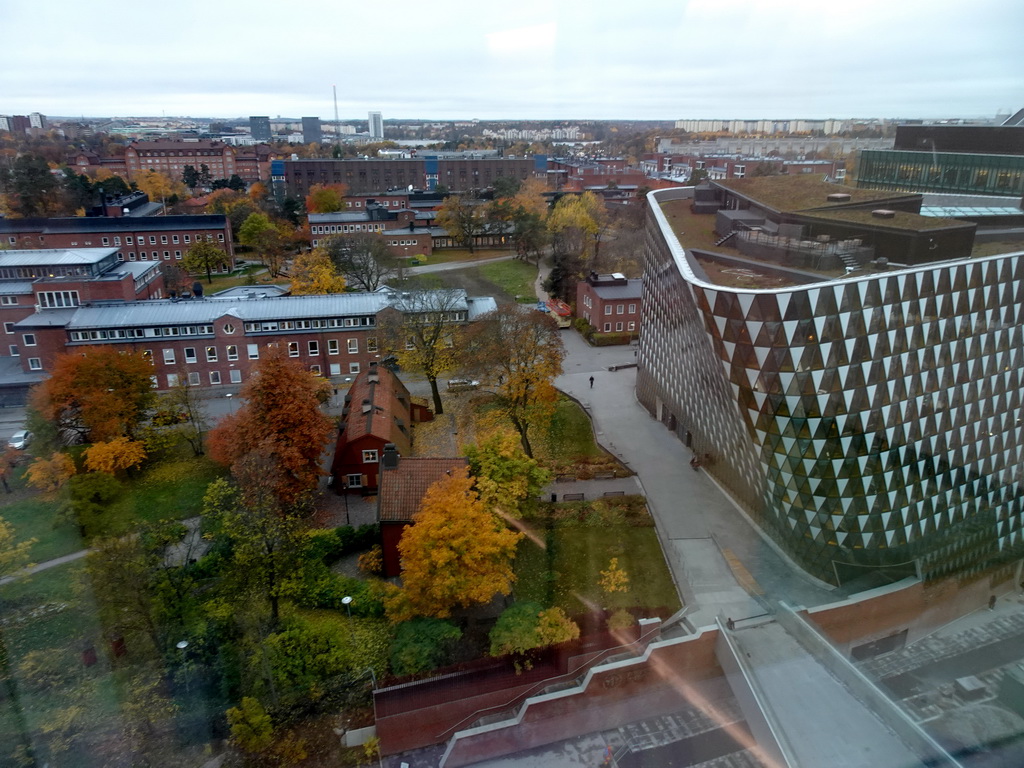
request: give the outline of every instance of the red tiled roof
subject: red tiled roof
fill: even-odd
[[[434,483],[446,477],[448,473],[469,465],[467,458],[425,458],[400,458],[397,468],[389,469],[381,468],[379,479],[378,504],[379,518],[381,522],[411,522],[413,516],[418,510],[423,497],[429,487]]]
[[[382,366],[374,366],[360,373],[351,386],[349,393],[348,412],[345,417],[343,434],[345,442],[352,442],[368,434],[398,445],[400,451],[408,449],[411,424],[410,404],[411,398],[408,390],[393,372]],[[364,401],[369,401],[369,407],[364,413]]]

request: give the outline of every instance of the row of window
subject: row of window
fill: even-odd
[[[177,363],[176,350],[172,348],[165,348],[161,351],[164,365],[173,365]],[[205,362],[219,362],[219,349],[216,345],[205,346]],[[226,361],[239,361],[239,345],[230,344],[224,348]],[[183,354],[185,364],[198,362],[197,347],[184,347]],[[310,356],[320,356],[321,349],[319,340],[309,340],[306,345],[306,353]],[[327,355],[339,355],[341,348],[340,339],[327,339]],[[287,342],[288,353],[290,357],[300,357],[302,353],[301,343],[296,341]],[[246,353],[249,360],[259,360],[259,344],[246,344]],[[360,352],[358,339],[352,338],[346,340],[346,350],[348,354],[356,354]],[[367,339],[366,352],[371,353],[376,352],[378,348],[376,338]],[[35,345],[34,335],[27,334],[23,337],[27,346]],[[152,350],[144,350],[143,355],[152,361]],[[26,340],[32,338],[31,344]]]
[[[210,385],[220,385],[225,383],[222,372],[218,370],[207,371]],[[227,384],[242,384],[242,371],[238,369],[229,369],[228,374]],[[187,381],[190,386],[203,386],[201,373],[196,371],[186,373]],[[175,373],[166,374],[167,388],[173,388],[182,383],[181,374]],[[342,376],[342,364],[329,364],[330,376]],[[348,375],[357,375],[360,371],[360,363],[348,363]],[[38,358],[29,358],[30,370],[41,370],[41,364]],[[316,374],[322,374],[321,365],[309,365],[309,370]],[[154,384],[159,384],[153,376]],[[32,365],[34,360],[37,365]]]
[[[606,304],[604,308],[604,315],[613,315],[613,305],[615,308],[615,314],[623,314],[626,312],[624,304],[610,305],[612,304]],[[636,313],[636,303],[632,303],[628,305],[628,313],[632,314]]]
[[[84,341],[213,335],[215,327],[211,324],[198,325],[76,331],[70,331],[71,341]],[[244,324],[244,331],[249,332],[269,332],[339,328],[373,327],[374,323],[373,316],[286,321],[250,322]],[[237,327],[231,323],[224,323],[220,330],[227,335],[232,335],[237,331]],[[9,328],[8,333],[13,332],[13,323],[5,323],[5,329]],[[371,340],[367,344],[376,347],[376,340]],[[349,342],[357,342],[354,338]]]
[[[636,328],[636,323],[633,321],[629,321],[625,330],[623,322],[617,322],[615,325],[615,332],[622,332],[626,330],[629,332],[635,332]],[[605,322],[603,328],[603,332],[612,332],[612,324],[609,322]]]
[[[372,224],[332,225],[319,225],[311,227],[313,234],[329,234],[367,232],[380,232],[384,231],[385,225],[380,223]]]
[[[125,236],[125,245],[132,245],[136,243],[141,246],[146,244],[146,236],[139,235],[135,236]],[[111,246],[111,238],[105,236],[101,238],[102,246]],[[151,234],[148,238],[150,245],[157,245],[157,236]],[[190,234],[184,234],[182,238],[184,243],[189,245],[192,241]],[[121,246],[121,240],[120,236],[113,236],[113,246]],[[168,244],[168,235],[160,235],[160,244]],[[179,244],[179,235],[170,235],[172,244]],[[216,241],[224,243],[224,232],[218,232]],[[201,242],[204,238],[200,232],[195,234],[195,243]],[[214,242],[213,234],[208,234],[204,236],[207,242]],[[92,246],[92,241],[84,241],[84,246]],[[79,241],[72,241],[71,246],[79,246]]]

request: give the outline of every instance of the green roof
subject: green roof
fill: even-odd
[[[910,194],[857,188],[826,182],[820,174],[788,174],[784,175],[738,179],[714,180],[713,184],[750,199],[761,205],[779,212],[793,212],[839,209],[849,206],[900,200],[921,200],[919,193]],[[827,197],[835,194],[849,194],[849,201],[829,202]]]
[[[894,211],[892,217],[883,218],[874,216],[870,210],[837,209],[833,211],[812,211],[800,214],[807,217],[835,222],[848,222],[859,225],[887,229],[894,229],[910,231],[922,231],[955,228],[973,227],[973,223],[934,217],[928,217],[901,211]]]

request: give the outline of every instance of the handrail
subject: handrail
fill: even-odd
[[[626,649],[630,649],[643,643],[650,642],[649,638],[659,633],[662,626],[660,622],[656,627],[646,634],[642,634],[634,641],[630,643],[592,652],[593,657],[581,663],[572,671],[539,681],[531,686],[525,691],[512,696],[504,703],[478,710],[465,717],[439,734],[437,744],[446,741],[457,732],[470,723],[483,717],[489,713],[493,713],[515,706],[517,701],[520,705],[527,699],[537,694],[539,690],[567,679],[576,679],[580,677],[580,671],[586,667],[592,667],[601,661]]]

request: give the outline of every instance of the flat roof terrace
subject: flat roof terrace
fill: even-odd
[[[662,203],[661,208],[679,242],[698,263],[711,282],[725,286],[748,289],[770,289],[803,284],[808,281],[793,279],[772,269],[779,264],[744,255],[727,242],[720,245],[716,244],[720,237],[714,232],[715,214],[695,214],[690,210],[691,199],[676,199]],[[844,270],[818,270],[802,269],[809,274],[819,275],[822,281],[839,278],[845,275]],[[714,259],[715,253],[738,260],[732,263],[725,259]],[[765,268],[759,269],[759,262]]]

